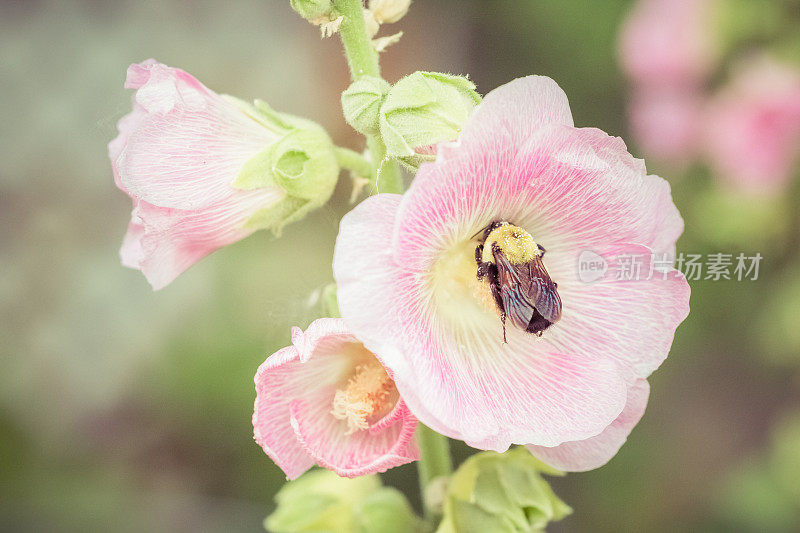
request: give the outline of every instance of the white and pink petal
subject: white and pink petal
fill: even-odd
[[[224,201],[237,191],[231,186],[245,162],[278,139],[278,135],[246,115],[234,105],[208,89],[186,72],[166,66],[151,60],[130,67],[126,87],[138,89],[134,99],[134,111],[119,122],[120,134],[108,148],[121,188],[133,196],[160,207],[194,210]]]
[[[567,442],[554,447],[548,447],[532,445],[526,446],[528,450],[538,458],[549,465],[560,470],[574,472],[587,471],[601,467],[614,457],[644,413],[649,395],[649,385],[646,380],[640,379],[635,382],[628,391],[628,396],[626,405],[619,417],[597,436],[579,441]]]
[[[342,320],[325,318],[314,321],[304,332],[294,327],[292,334],[293,345],[271,356],[262,366],[256,378],[257,388],[256,412],[253,420],[257,441],[290,478],[296,477],[300,467],[316,464],[332,470],[342,476],[351,477],[380,472],[418,459],[419,452],[413,437],[417,421],[400,398],[388,413],[368,429],[354,431],[347,421],[333,415],[334,398],[348,383],[348,379],[364,365],[377,365],[377,361],[349,331]],[[276,363],[270,364],[273,358],[278,358]]]
[[[239,191],[222,201],[200,210],[185,210],[159,207],[142,200],[134,200],[134,208],[131,221],[120,252],[124,266],[140,269],[155,290],[162,288],[170,283],[180,274],[202,258],[222,247],[240,240],[253,232],[254,228],[247,226],[247,222],[256,211],[275,204],[286,196],[282,190],[265,188],[251,191]]]

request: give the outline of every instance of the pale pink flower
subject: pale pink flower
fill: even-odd
[[[514,81],[491,92],[469,117],[457,142],[439,144],[436,162],[423,164],[406,195],[380,194],[367,199],[343,218],[335,249],[334,270],[342,316],[355,335],[390,369],[399,392],[417,418],[435,430],[479,448],[503,451],[512,443],[531,445],[533,452],[569,471],[595,468],[612,457],[640,416],[646,402],[646,378],[667,356],[676,327],[688,314],[689,285],[677,271],[663,266],[648,277],[651,253],[672,255],[684,224],[671,199],[668,183],[656,176],[647,176],[643,162],[632,157],[621,140],[594,129],[574,127],[566,96],[550,78],[532,76]],[[562,317],[538,337],[508,323],[506,344],[498,310],[484,281],[477,280],[476,235],[492,221],[508,221],[528,232],[546,251],[543,261],[562,299]],[[642,262],[642,279],[626,281],[607,274],[592,283],[582,281],[578,267],[582,252],[603,258],[611,269],[621,266],[616,257],[637,256]]]
[[[667,85],[674,87],[685,87],[703,82],[712,68],[717,55],[715,34],[713,30],[713,0],[640,0],[624,23],[620,36],[620,57],[623,67],[635,83],[659,87]]]
[[[688,165],[696,156],[701,146],[702,134],[702,111],[703,103],[701,94],[693,89],[677,88],[644,88],[634,91],[629,108],[629,116],[632,132],[643,152],[648,156],[679,168]]]
[[[134,206],[130,224],[120,252],[123,265],[142,271],[154,289],[160,289],[201,258],[221,247],[242,239],[255,230],[244,225],[257,210],[271,206],[285,197],[285,192],[276,186],[244,191],[231,186],[245,162],[277,139],[278,135],[240,110],[232,103],[207,88],[186,72],[166,66],[151,59],[129,67],[125,87],[137,90],[133,97],[133,111],[118,122],[119,135],[107,145],[117,186],[132,197]]]
[[[315,464],[331,469],[341,476],[351,477],[380,472],[418,459],[419,452],[413,437],[417,422],[400,397],[392,379],[375,356],[365,348],[349,331],[341,319],[323,318],[313,322],[304,333],[298,328],[292,328],[292,345],[273,354],[260,366],[255,377],[256,393],[253,420],[255,440],[285,473],[289,479],[294,479]]]
[[[800,70],[762,56],[738,65],[728,86],[722,89],[710,102],[704,121],[706,125],[706,146],[711,165],[720,179],[739,189],[749,192],[770,192],[785,186],[797,169],[800,156]]]

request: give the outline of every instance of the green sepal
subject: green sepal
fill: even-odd
[[[273,533],[372,533],[378,531],[385,533],[414,533],[420,530],[421,521],[413,512],[406,498],[396,489],[382,486],[377,475],[369,475],[350,479],[341,477],[328,470],[312,470],[294,481],[286,483],[275,496],[276,510],[264,520],[265,529]]]
[[[252,104],[232,96],[223,95],[224,99],[261,125],[277,134],[277,140],[246,161],[230,186],[243,190],[251,190],[263,188],[280,188],[286,193],[283,199],[255,212],[245,224],[246,229],[271,229],[277,236],[286,224],[302,219],[307,213],[327,202],[334,190],[340,170],[335,154],[335,147],[324,129],[312,121],[292,115],[275,111],[265,101],[257,100]]]
[[[340,171],[333,150],[333,145],[326,133],[319,127],[307,129],[298,129],[287,132],[279,141],[272,144],[245,162],[238,176],[232,183],[232,187],[248,190],[278,185],[291,196],[314,201],[320,205],[329,199]]]
[[[445,506],[445,518],[437,533],[469,533],[481,531],[498,531],[515,533],[542,531],[549,522],[559,520],[571,513],[571,509],[555,495],[549,485],[541,476],[542,472],[561,474],[550,467],[545,467],[526,450],[520,446],[502,454],[494,452],[483,452],[470,457],[452,476]]]
[[[380,531],[382,533],[413,533],[420,530],[420,520],[414,513],[404,495],[396,489],[389,487],[382,487],[357,504],[354,510],[360,533],[371,533]]]
[[[390,84],[381,78],[368,76],[363,76],[351,84],[341,95],[341,102],[344,116],[347,123],[360,133],[367,135],[377,133],[379,129],[379,112],[386,95],[391,88]]]
[[[389,91],[380,109],[379,122],[380,132],[386,146],[388,156],[396,158],[410,158],[416,155],[416,148],[430,145],[445,140],[454,140],[460,132],[469,115],[481,99],[475,89],[475,85],[465,77],[446,74],[418,71],[398,81]]]
[[[309,21],[315,22],[319,20],[320,18],[329,16],[333,9],[332,0],[290,0],[290,4],[293,10]]]
[[[239,174],[231,185],[237,189],[248,190],[277,186],[287,194],[284,198],[270,206],[254,213],[244,226],[254,229],[270,229],[277,235],[285,225],[301,219],[311,210],[324,204],[330,197],[335,187],[339,172],[339,166],[336,160],[333,143],[323,129],[311,121],[274,111],[265,102],[257,101],[252,105],[230,99],[250,116],[272,130],[282,134],[281,138],[245,162]]]
[[[364,476],[351,479],[343,478],[327,470],[312,470],[293,481],[286,483],[275,496],[277,506],[274,512],[265,519],[264,526],[267,531],[274,533],[350,532],[356,531],[356,522],[352,509],[357,502],[373,493],[382,486],[377,476]]]
[[[308,119],[285,113],[281,113],[274,110],[269,104],[262,100],[256,99],[253,104],[254,109],[266,120],[270,123],[285,130],[294,129],[322,129],[319,125]]]
[[[260,229],[269,229],[274,235],[279,236],[286,225],[300,220],[306,216],[309,212],[319,206],[313,204],[307,200],[288,196],[269,207],[258,210],[248,219],[244,226],[247,229],[259,230]]]

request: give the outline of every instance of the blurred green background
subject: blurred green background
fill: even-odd
[[[349,186],[343,180],[331,204],[285,232],[279,241],[261,232],[202,261],[161,292],[153,293],[141,273],[121,267],[116,254],[130,215],[130,200],[114,186],[106,150],[117,120],[130,109],[130,92],[122,89],[127,65],[151,57],[189,71],[214,91],[265,100],[278,110],[314,118],[325,126],[338,144],[360,149],[360,140],[342,120],[337,96],[349,83],[338,40],[324,40],[283,1],[85,1],[0,2],[0,221],[0,297],[3,370],[0,374],[0,531],[259,531],[284,477],[252,440],[253,374],[267,355],[288,343],[291,325],[305,326],[320,313],[317,293],[331,278],[330,265],[338,220],[348,209]],[[678,250],[693,253],[759,251],[765,256],[759,281],[693,281],[692,314],[679,329],[669,360],[651,377],[652,396],[645,416],[615,460],[600,470],[553,480],[554,489],[576,512],[550,531],[796,531],[800,526],[800,387],[800,271],[795,228],[780,214],[797,210],[797,199],[733,201],[717,194],[705,169],[695,167],[673,185],[675,199],[688,224]],[[569,95],[577,126],[594,126],[628,139],[625,117],[627,88],[616,61],[616,35],[631,1],[535,0],[416,0],[408,16],[397,26],[406,36],[382,55],[385,76],[390,82],[417,69],[469,74],[483,94],[514,77],[534,73],[552,76]],[[386,482],[416,494],[416,467],[407,464],[384,475]],[[459,461],[472,452],[462,444],[454,446]],[[667,170],[650,165],[650,170],[672,179]]]

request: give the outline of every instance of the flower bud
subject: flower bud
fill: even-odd
[[[379,116],[380,108],[391,86],[381,78],[366,76],[360,78],[351,84],[342,94],[341,101],[345,120],[358,132],[364,134],[376,134],[379,129]]]
[[[333,8],[331,0],[290,0],[291,7],[304,18],[309,21],[315,23],[324,17],[328,17]]]
[[[126,266],[141,270],[156,291],[167,285],[193,264],[214,251],[246,237],[262,227],[278,232],[285,223],[298,219],[329,197],[338,173],[330,141],[320,127],[310,121],[277,113],[260,103],[255,106],[212,91],[188,73],[151,59],[129,67],[125,87],[137,90],[132,111],[118,122],[119,135],[109,144],[109,156],[116,185],[134,200],[131,220],[120,251],[121,261]]]
[[[550,521],[557,521],[571,513],[571,509],[555,495],[540,473],[557,473],[543,464],[523,448],[514,448],[505,453],[483,452],[470,457],[452,476],[445,506],[444,519],[436,533],[476,533],[490,531],[526,532],[543,530]]]
[[[251,228],[268,228],[277,234],[286,223],[300,220],[311,210],[324,204],[331,196],[339,174],[339,168],[334,153],[334,146],[328,135],[320,126],[306,119],[276,112],[258,100],[254,107],[239,101],[240,107],[247,107],[251,117],[282,133],[280,139],[246,161],[232,186],[244,190],[260,189],[267,186],[278,187],[286,193],[285,197],[274,205],[256,212],[246,224]]]
[[[418,530],[419,520],[413,513],[405,497],[396,489],[382,486],[377,475],[371,475],[348,479],[326,470],[314,470],[283,486],[275,498],[278,507],[264,522],[265,528],[272,533],[297,533],[327,531],[346,533],[366,533],[377,531],[392,533],[410,533]]]
[[[393,23],[399,21],[407,12],[410,6],[411,0],[370,0],[369,5],[369,9],[372,13],[376,21],[381,24],[388,23]]]
[[[367,9],[363,9],[363,13],[365,28],[367,35],[370,39],[374,37],[378,32],[380,28],[380,23],[376,19],[371,11]]]
[[[389,157],[404,158],[412,158],[427,147],[441,141],[456,139],[468,116],[481,99],[475,89],[474,84],[464,77],[438,73],[424,72],[416,72],[396,82],[389,91],[380,109],[379,126]]]

